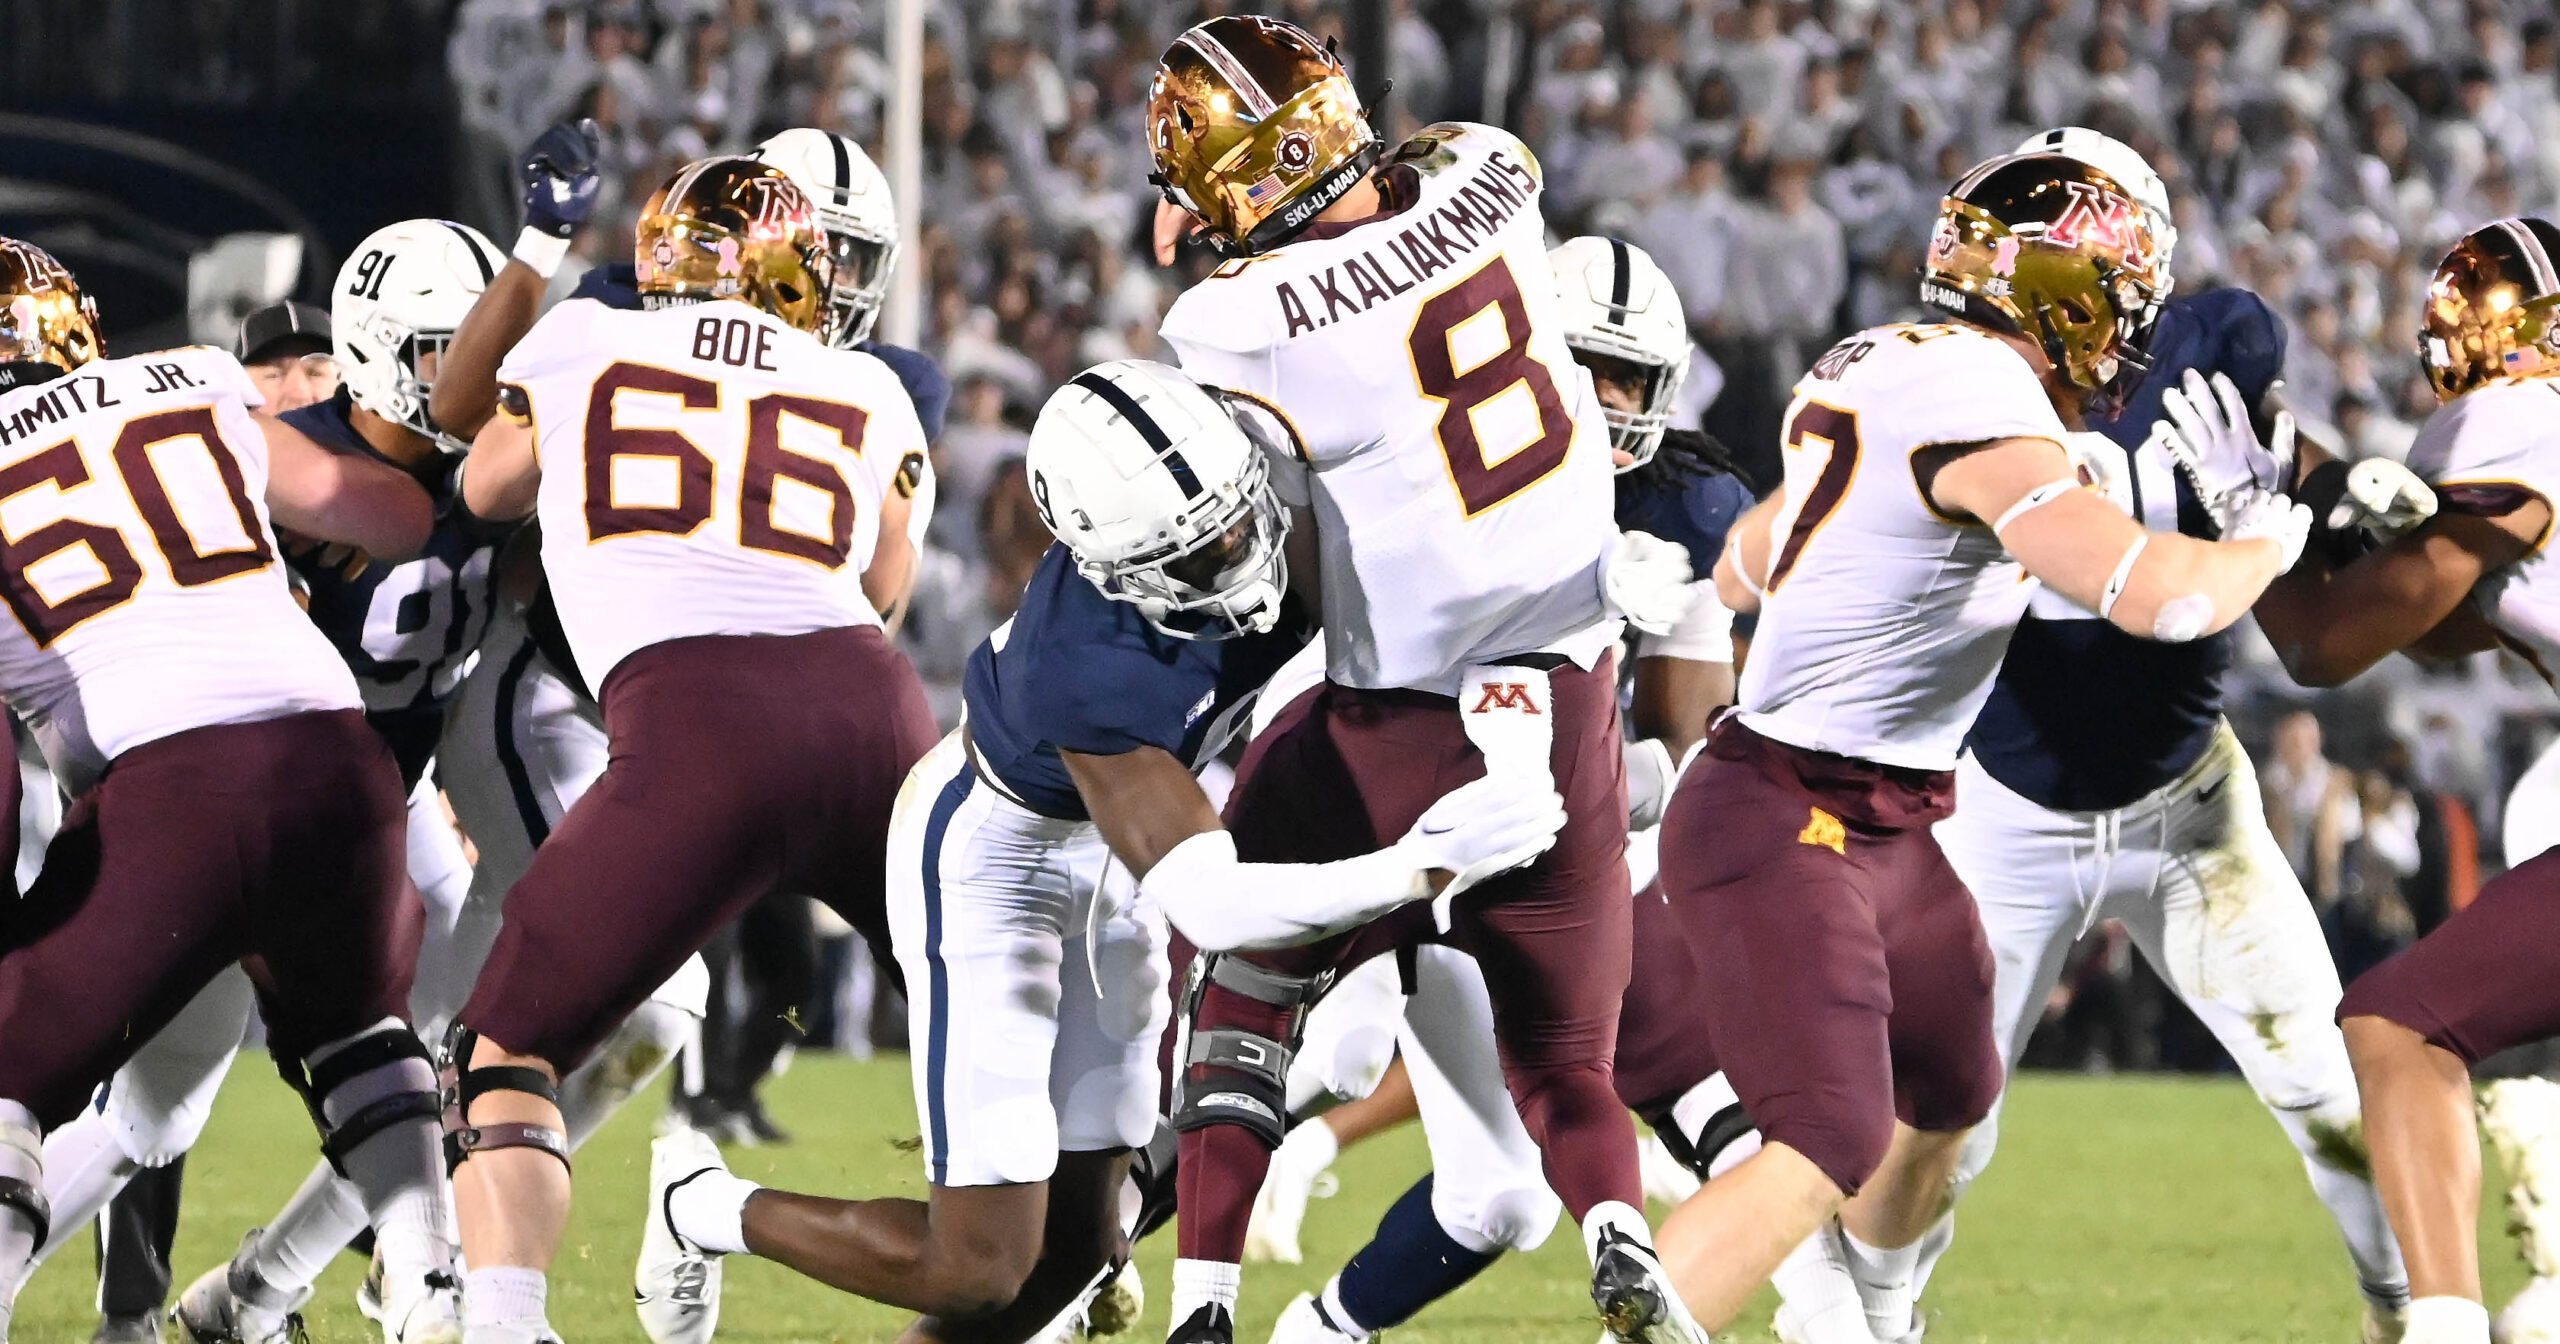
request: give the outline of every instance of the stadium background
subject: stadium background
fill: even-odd
[[[1521,132],[1547,167],[1554,229],[1621,234],[1653,250],[1683,291],[1699,346],[1691,409],[1767,480],[1788,384],[1836,334],[1913,314],[1913,276],[1941,187],[1969,163],[2050,124],[2090,124],[2142,148],[2173,190],[2181,290],[2245,284],[2288,320],[2287,395],[2312,433],[2357,455],[2401,455],[2431,403],[2412,352],[2418,297],[2431,263],[2463,228],[2505,213],[2547,213],[2560,189],[2560,29],[2551,6],[2488,0],[1935,0],[1389,0],[1251,5],[1100,0],[914,0],[922,5],[920,190],[902,202],[916,338],[959,389],[937,453],[945,490],[907,643],[950,714],[965,652],[1000,620],[1046,541],[1017,468],[1030,416],[1056,381],[1101,358],[1160,354],[1154,324],[1187,277],[1146,260],[1147,166],[1139,116],[1152,59],[1184,24],[1239,7],[1279,13],[1341,40],[1392,137],[1442,117],[1489,119]],[[625,241],[640,196],[675,163],[798,124],[832,127],[883,149],[897,80],[887,54],[896,0],[0,0],[0,231],[47,246],[96,291],[115,351],[228,338],[239,311],[285,293],[321,302],[346,247],[381,222],[422,213],[467,220],[503,242],[515,229],[513,157],[551,121],[589,114],[605,129],[608,202],[556,287]],[[2496,867],[2503,795],[2555,731],[2551,695],[2525,667],[2493,654],[2434,671],[2396,660],[2341,691],[2315,697],[2290,686],[2252,629],[2232,700],[2286,838],[2350,975],[2442,917]],[[2223,1069],[2218,1050],[2104,928],[2092,937],[2029,1060],[2080,1069]],[[820,1027],[849,1046],[869,1007],[851,992]]]

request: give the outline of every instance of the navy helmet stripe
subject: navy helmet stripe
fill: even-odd
[[[840,204],[845,196],[849,195],[851,184],[851,171],[850,156],[846,141],[842,136],[828,131],[826,135],[833,154],[835,173],[833,187],[838,199],[834,204]]]
[[[1193,470],[1172,443],[1171,438],[1135,398],[1101,374],[1089,371],[1073,379],[1073,385],[1082,388],[1103,400],[1136,429],[1151,449],[1157,453],[1188,499],[1200,496],[1204,490]]]
[[[484,287],[494,279],[495,270],[490,259],[482,252],[478,242],[466,228],[450,221],[442,221],[463,243],[478,267]]]
[[[1622,239],[1609,238],[1613,253],[1613,268],[1612,291],[1610,301],[1610,322],[1623,325],[1627,317],[1632,268],[1628,245]]]

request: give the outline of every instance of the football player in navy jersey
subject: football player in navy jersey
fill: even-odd
[[[1160,1090],[1156,1052],[1168,1010],[1166,921],[1207,953],[1297,945],[1458,891],[1543,853],[1565,818],[1553,788],[1494,775],[1451,791],[1401,841],[1373,853],[1322,865],[1243,864],[1196,774],[1240,732],[1265,683],[1312,635],[1309,605],[1289,593],[1276,465],[1297,461],[1286,419],[1251,398],[1204,387],[1167,366],[1124,360],[1088,370],[1052,396],[1034,429],[1026,465],[1044,520],[1057,536],[1011,621],[971,655],[964,723],[911,773],[891,830],[891,923],[911,993],[911,1035],[931,1199],[846,1201],[765,1190],[729,1174],[706,1139],[686,1131],[659,1140],[647,1238],[710,1254],[754,1251],[840,1288],[922,1313],[907,1339],[1024,1340],[1076,1298],[1123,1249],[1118,1200],[1132,1151],[1154,1134]],[[1268,992],[1249,965],[1210,954],[1193,977]],[[1207,1044],[1220,1058],[1258,1059],[1284,1044],[1230,1033]]]
[[[2219,1039],[2302,1155],[2311,1184],[2342,1232],[2366,1307],[2366,1340],[2397,1339],[2408,1278],[2363,1155],[2357,1088],[2336,1018],[2341,986],[2312,906],[2267,825],[2253,767],[2223,716],[2223,679],[2235,656],[2230,632],[2184,643],[2138,640],[2048,590],[2037,595],[2017,630],[1958,770],[1959,808],[1934,830],[1949,859],[1977,899],[1995,963],[1995,1033],[2014,1067],[2076,940],[2101,919],[2120,919],[2144,957]],[[2152,438],[2201,396],[2239,400],[2266,419],[2287,340],[2281,321],[2256,294],[2226,288],[2170,300],[2149,339],[2150,370],[2113,416],[2090,415],[2086,453],[2108,463],[2109,493],[2151,528],[2212,536],[2195,483]],[[1918,1293],[1952,1238],[1952,1214],[1916,1246],[1886,1253],[1843,1239],[1879,1342],[1919,1339]],[[2166,191],[2136,151],[2096,132],[2070,127],[2035,136],[2022,150],[2074,156],[2133,186],[2168,240]],[[1971,1135],[1956,1179],[1959,1192],[1988,1165],[1997,1137],[1997,1111]]]

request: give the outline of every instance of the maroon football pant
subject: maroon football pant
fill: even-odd
[[[2365,973],[2345,990],[2338,1019],[2372,1015],[2404,1026],[2471,1065],[2508,1048],[2560,1035],[2560,848],[2553,848],[2489,882],[2474,902],[2423,938]]]
[[[1633,1125],[1611,1086],[1611,1054],[1629,971],[1629,891],[1624,861],[1625,795],[1612,659],[1590,673],[1566,666],[1550,675],[1554,733],[1550,764],[1570,817],[1554,848],[1533,864],[1473,888],[1456,903],[1450,941],[1477,958],[1489,985],[1505,1077],[1525,1127],[1542,1148],[1547,1181],[1576,1216],[1609,1199],[1642,1207]],[[1420,692],[1356,690],[1327,684],[1292,704],[1248,750],[1227,812],[1241,860],[1264,863],[1326,862],[1371,852],[1400,839],[1441,795],[1484,774],[1483,757],[1466,737],[1456,700]],[[1181,1136],[1181,1254],[1186,1258],[1238,1262],[1251,1205],[1270,1157],[1258,1137],[1237,1125],[1215,1125]],[[1427,909],[1417,905],[1369,928],[1301,948],[1249,955],[1254,962],[1293,975],[1346,967],[1429,930]],[[1286,1037],[1284,1013],[1213,983],[1204,993],[1195,1025]]]
[[[885,952],[885,846],[890,814],[904,775],[934,742],[937,732],[912,668],[876,628],[855,626],[792,636],[716,636],[665,641],[630,654],[607,678],[600,697],[611,745],[607,770],[565,816],[505,900],[503,927],[459,1020],[506,1051],[540,1058],[564,1075],[573,1069],[697,949],[754,901],[781,886],[825,900]]]
[[[1676,912],[1669,905],[1658,880],[1635,894],[1632,905],[1632,974],[1623,1002],[1614,1053],[1614,1087],[1625,1106],[1659,1127],[1670,1109],[1683,1095],[1720,1070],[1714,1051],[1698,1020],[1700,976]]]
[[[1961,1131],[1985,1117],[1998,1095],[2003,1071],[1990,1024],[1993,967],[1974,902],[1933,839],[1928,824],[1947,812],[1953,789],[1947,776],[1884,767],[1774,742],[1728,716],[1678,786],[1663,823],[1662,860],[1665,887],[1697,963],[1698,1018],[1748,1114],[1768,1141],[1784,1143],[1814,1162],[1845,1193],[1854,1194],[1882,1161],[1897,1118],[1919,1130]]]
[[[0,1096],[26,1104],[48,1128],[72,1118],[95,1088],[168,1022],[225,966],[243,961],[259,989],[274,1055],[287,1062],[405,1011],[424,912],[405,874],[405,800],[398,768],[380,736],[353,710],[301,713],[262,722],[195,729],[129,749],[72,807],[30,892],[0,920],[0,1041]]]

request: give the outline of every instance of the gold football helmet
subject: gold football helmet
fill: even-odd
[[[47,363],[69,371],[103,355],[103,345],[94,301],[80,290],[70,272],[41,247],[0,236],[0,363]]]
[[[826,340],[834,320],[826,301],[833,265],[824,230],[811,200],[778,168],[739,156],[715,156],[688,163],[653,193],[642,209],[636,232],[637,287],[649,307],[717,299],[739,299]]]
[[[2437,266],[2429,285],[2422,317],[2419,355],[2441,403],[2499,378],[2560,374],[2560,269],[2560,229],[2539,218],[2508,218],[2489,223],[2462,238]]]
[[[2060,154],[2032,153],[1995,158],[1974,168],[1945,196],[1925,266],[1921,297],[1924,304],[1985,327],[2035,340],[2067,383],[2088,393],[2090,408],[2108,414],[2129,395],[2148,366],[2147,341],[2171,286],[2164,246],[2149,211],[2118,181],[2096,167]]]
[[[1168,199],[1198,217],[1211,244],[1227,255],[1252,255],[1284,244],[1360,180],[1374,164],[1382,146],[1339,58],[1304,30],[1283,20],[1257,16],[1225,16],[1191,27],[1166,50],[1151,86],[1146,122],[1156,171],[1150,179]]]

